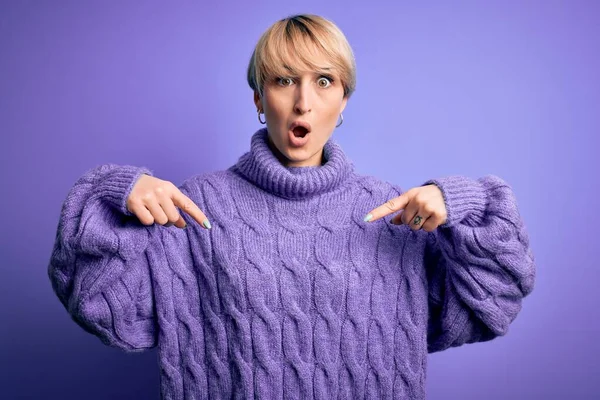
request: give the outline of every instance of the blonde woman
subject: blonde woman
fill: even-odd
[[[476,179],[460,176],[440,177],[404,192],[396,185],[358,174],[340,146],[329,137],[343,123],[343,110],[355,88],[355,64],[352,51],[342,32],[330,21],[316,15],[296,15],[276,22],[260,38],[249,63],[248,78],[261,127],[252,136],[249,151],[227,170],[194,176],[178,187],[141,167],[104,165],[87,172],[74,186],[64,204],[48,273],[54,290],[75,321],[105,343],[128,351],[141,351],[158,345],[163,399],[229,398],[424,399],[427,353],[502,336],[520,311],[522,299],[533,290],[535,268],[527,234],[510,185],[494,175]]]

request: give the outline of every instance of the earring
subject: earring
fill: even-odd
[[[259,122],[262,124],[266,124],[266,120],[264,121],[261,120],[261,110],[259,109],[257,109],[258,117]]]
[[[336,128],[342,125],[343,121],[344,121],[343,116],[343,114],[340,114],[340,118],[341,118],[340,122],[336,125]]]

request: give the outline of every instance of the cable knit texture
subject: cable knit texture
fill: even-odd
[[[76,323],[108,345],[134,352],[158,346],[162,399],[282,399],[424,399],[428,353],[504,335],[520,310],[523,298],[533,290],[535,269],[528,237],[512,190],[506,182],[492,175],[477,179],[451,176],[424,182],[441,188],[448,212],[448,221],[432,233],[391,224],[388,217],[369,223],[362,222],[365,213],[403,192],[399,186],[358,174],[338,144],[331,138],[325,146],[323,166],[287,168],[271,152],[265,128],[253,134],[250,151],[228,170],[194,176],[179,187],[208,215],[213,229],[205,230],[184,213],[188,228],[142,225],[126,208],[126,198],[142,173],[153,174],[146,168],[108,164],[90,170],[76,182],[63,205],[48,271],[54,291]]]

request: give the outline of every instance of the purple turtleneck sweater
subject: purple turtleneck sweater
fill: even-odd
[[[535,273],[534,260],[513,192],[507,183],[493,175],[475,179],[455,175],[425,182],[441,188],[448,213],[447,222],[431,233],[391,224],[387,218],[368,223],[362,221],[367,212],[403,192],[398,186],[356,173],[340,146],[331,138],[325,146],[323,166],[285,168],[270,151],[265,128],[253,134],[250,150],[230,169],[192,177],[178,187],[205,212],[213,226],[207,231],[182,212],[189,228],[142,225],[126,208],[126,200],[135,181],[149,169],[108,164],[89,171],[76,182],[63,205],[48,273],[55,292],[74,320],[85,330],[97,336],[105,343],[131,352],[158,346],[163,399],[295,398],[304,399],[424,399],[427,354],[467,343],[487,341],[505,333],[521,308],[522,299],[533,290]]]

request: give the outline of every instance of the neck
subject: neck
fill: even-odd
[[[330,138],[315,158],[322,163],[301,164],[307,166],[302,168],[288,167],[291,163],[279,160],[273,146],[271,147],[266,129],[261,129],[252,136],[250,151],[244,154],[232,168],[252,183],[270,193],[288,199],[302,199],[323,194],[338,188],[354,176],[354,169],[352,163],[345,155],[341,147]]]

